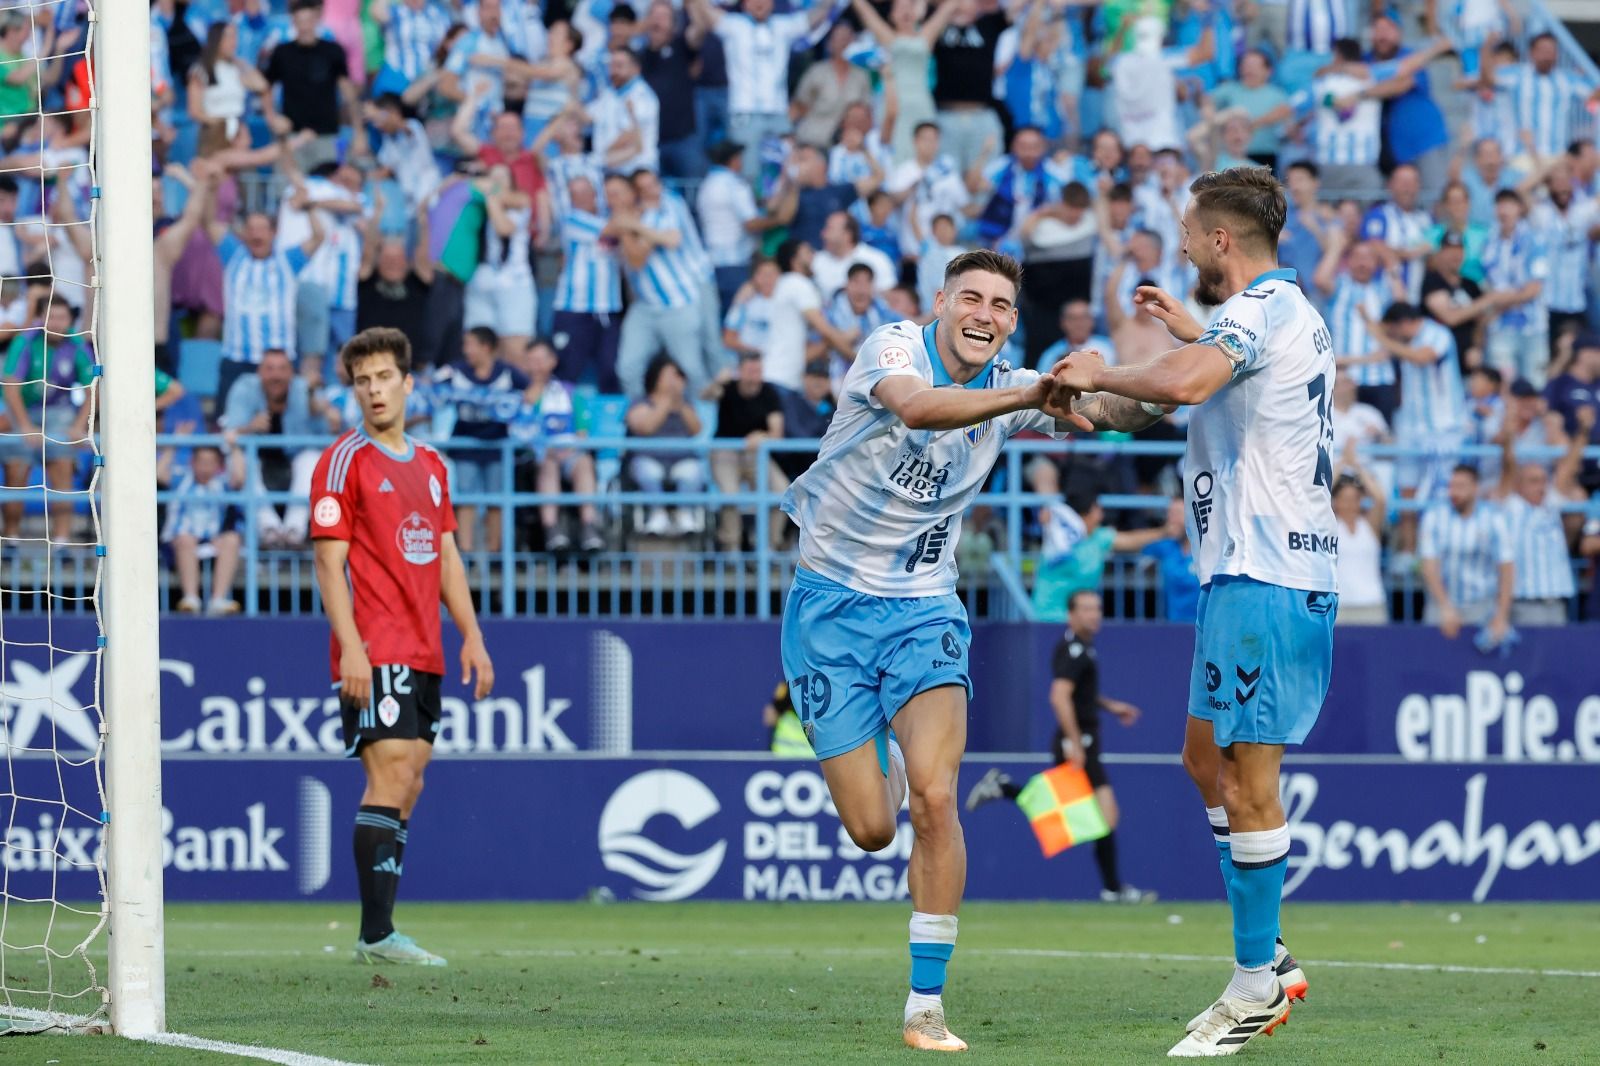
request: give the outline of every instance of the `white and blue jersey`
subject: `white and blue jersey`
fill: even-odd
[[[1211,723],[1216,743],[1300,744],[1316,722],[1331,678],[1333,622],[1337,612],[1338,526],[1331,510],[1334,356],[1329,330],[1296,282],[1293,269],[1269,270],[1219,308],[1196,343],[1217,347],[1232,365],[1232,380],[1191,412],[1184,466],[1186,522],[1200,593],[1188,713]]]
[[[409,3],[397,2],[389,4],[387,23],[384,30],[385,63],[408,81],[415,81],[434,66],[434,55],[452,25],[448,13],[433,0],[426,0],[420,9],[414,9]]]
[[[1438,561],[1443,586],[1452,603],[1459,607],[1491,601],[1497,593],[1500,565],[1514,562],[1513,547],[1503,512],[1490,502],[1476,502],[1470,515],[1462,516],[1447,502],[1440,502],[1423,513],[1419,530],[1419,558]]]
[[[654,307],[681,308],[693,306],[699,297],[701,283],[710,276],[709,260],[705,260],[703,250],[698,256],[686,233],[675,249],[659,245],[653,248],[643,267],[629,271],[629,278],[635,293],[643,304]],[[679,230],[679,216],[665,196],[661,204],[643,213],[642,222],[647,227],[658,230]]]
[[[308,258],[300,247],[292,247],[257,259],[234,234],[228,233],[217,246],[223,269],[224,299],[228,312],[224,319],[223,358],[257,365],[267,350],[281,350],[294,357],[298,276],[308,263]]]
[[[872,175],[875,162],[880,172],[886,171],[890,161],[890,152],[882,143],[878,131],[874,129],[867,132],[861,149],[851,150],[840,144],[835,144],[828,151],[828,183],[833,184],[855,184]]]
[[[1519,494],[1513,493],[1502,504],[1507,534],[1512,544],[1514,571],[1514,598],[1531,600],[1570,599],[1576,592],[1569,555],[1569,543],[1559,507],[1550,504],[1532,505]]]
[[[161,537],[162,543],[169,543],[179,536],[191,536],[202,544],[209,543],[221,534],[232,529],[238,519],[237,506],[215,499],[221,494],[231,491],[226,473],[219,473],[206,482],[197,481],[192,471],[185,471],[173,486],[173,500],[168,505],[166,520]]]
[[[753,293],[745,299],[734,304],[725,317],[724,328],[734,333],[743,347],[764,353],[769,342],[774,314],[774,301],[772,297]]]
[[[1412,348],[1433,352],[1434,360],[1427,365],[1400,359],[1401,404],[1395,417],[1395,433],[1409,443],[1440,442],[1458,446],[1466,430],[1467,404],[1454,335],[1450,329],[1431,319],[1424,318],[1417,336],[1409,343]]]
[[[686,200],[672,189],[663,187],[661,191],[661,206],[670,211],[673,222],[672,227],[682,235],[680,249],[687,260],[687,269],[703,282],[711,281],[714,269],[701,235],[698,223]]]
[[[511,426],[511,436],[534,446],[541,460],[547,449],[568,447],[576,440],[575,413],[570,391],[559,379],[551,378],[545,383],[537,401],[523,402]]]
[[[1556,156],[1566,153],[1571,141],[1576,113],[1584,106],[1591,88],[1571,73],[1558,67],[1543,75],[1530,64],[1518,64],[1513,75],[1515,109],[1518,129],[1532,132],[1534,149],[1542,156]]]
[[[818,459],[788,490],[781,506],[800,527],[800,567],[846,588],[873,597],[933,597],[953,594],[957,580],[956,551],[963,516],[981,490],[1006,440],[1022,431],[1064,434],[1054,419],[1036,410],[1005,414],[962,430],[911,430],[882,405],[873,390],[888,377],[909,377],[936,387],[954,387],[936,350],[937,321],[925,327],[903,320],[880,328],[864,342],[846,377],[836,413],[822,441]],[[1037,379],[1038,373],[995,361],[964,386],[970,389],[1024,387]]]
[[[1316,109],[1311,138],[1314,160],[1321,165],[1376,166],[1382,147],[1381,127],[1382,109],[1379,101],[1362,99],[1347,114],[1325,104],[1329,99],[1355,95],[1372,84],[1369,80],[1337,72],[1318,77],[1309,89],[1298,92],[1290,99],[1296,111],[1303,114]]]
[[[318,210],[318,219],[324,229],[324,237],[304,271],[303,277],[320,285],[328,295],[330,309],[355,311],[362,250],[362,233],[349,215],[315,208],[320,202],[362,200],[362,196],[324,178],[308,178],[305,183],[311,210]],[[299,244],[311,233],[307,213],[292,211],[285,202],[280,208],[277,246],[282,251]]]
[[[1388,247],[1399,250],[1406,250],[1429,245],[1433,221],[1427,211],[1416,209],[1405,211],[1389,200],[1375,205],[1369,210],[1362,224],[1363,238],[1382,241]],[[1425,261],[1421,258],[1400,261],[1398,268],[1409,302],[1420,304]]]
[[[580,154],[562,154],[541,161],[555,214],[562,217],[572,210],[570,195],[570,183],[577,178],[584,178],[590,182],[602,204],[604,195],[604,173],[588,156]]]
[[[881,326],[898,321],[892,309],[878,296],[873,297],[866,311],[857,313],[851,304],[845,291],[840,289],[827,304],[825,316],[831,325],[845,333],[855,329],[863,339],[869,336]]]
[[[1530,223],[1540,235],[1549,257],[1549,270],[1543,293],[1548,310],[1571,314],[1581,313],[1586,309],[1591,245],[1589,233],[1600,214],[1600,205],[1593,200],[1573,197],[1564,210],[1548,199],[1535,205],[1530,216]]]
[[[1389,303],[1390,290],[1381,273],[1366,282],[1359,282],[1347,273],[1342,272],[1337,275],[1335,288],[1327,303],[1326,323],[1329,329],[1335,355],[1340,358],[1356,358],[1374,354],[1380,349],[1359,311],[1363,308],[1374,323],[1380,320]],[[1363,386],[1381,386],[1394,384],[1396,377],[1392,361],[1388,360],[1379,363],[1358,365],[1349,368],[1348,372],[1356,383]]]
[[[1347,0],[1288,0],[1287,39],[1289,50],[1327,55],[1331,54],[1335,40],[1351,36],[1350,13]]]
[[[1488,101],[1476,92],[1471,95],[1470,121],[1472,133],[1472,143],[1489,138],[1498,143],[1506,159],[1515,158],[1521,151],[1516,114],[1516,90],[1519,77],[1515,66],[1503,65],[1494,72],[1491,83],[1494,91]]]
[[[1293,270],[1276,268],[1219,307],[1197,343],[1218,347],[1233,365],[1232,381],[1191,412],[1184,466],[1188,529],[1202,586],[1220,575],[1241,576],[1291,588],[1331,593],[1337,590],[1337,525],[1331,510],[1332,464],[1332,395],[1335,372],[1334,348],[1325,322],[1298,287]]]
[[[1533,281],[1542,282],[1541,292],[1532,299],[1506,308],[1488,322],[1489,334],[1512,333],[1537,336],[1548,331],[1548,308],[1547,299],[1550,264],[1541,235],[1525,220],[1518,223],[1510,235],[1503,235],[1498,227],[1492,230],[1481,254],[1484,273],[1483,287],[1486,291],[1516,290]]]
[[[557,286],[554,306],[555,310],[587,314],[616,314],[622,310],[620,270],[615,244],[601,239],[606,220],[597,214],[570,209],[561,218],[560,234],[564,251],[563,265]]]
[[[504,110],[504,75],[500,68],[475,66],[470,62],[474,56],[481,55],[506,59],[512,55],[503,33],[491,35],[474,28],[459,36],[445,61],[444,70],[456,76],[467,99],[462,106],[476,106],[472,121],[473,133],[481,140],[488,140],[494,116]],[[476,104],[470,103],[476,94]]]

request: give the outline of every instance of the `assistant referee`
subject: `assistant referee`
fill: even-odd
[[[1119,874],[1115,831],[1120,816],[1115,796],[1101,758],[1101,709],[1111,713],[1124,727],[1132,724],[1141,715],[1136,705],[1101,695],[1095,641],[1103,621],[1102,595],[1098,589],[1081,589],[1073,593],[1068,602],[1067,628],[1053,651],[1050,701],[1058,725],[1048,754],[1057,764],[1070,763],[1085,771],[1111,833],[1093,843],[1095,856],[1102,880],[1101,901],[1134,903],[1154,900],[1156,896],[1124,882]],[[973,787],[965,803],[969,812],[989,801],[1005,798],[1014,800],[1023,789],[997,768],[992,769]]]

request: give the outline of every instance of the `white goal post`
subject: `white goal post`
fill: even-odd
[[[99,315],[94,327],[103,368],[101,432],[104,457],[104,687],[107,789],[106,878],[109,919],[109,1016],[114,1032],[135,1038],[165,1030],[165,998],[159,722],[158,582],[154,375],[150,20],[148,4],[131,0],[101,0],[94,4],[94,150],[100,183],[96,214]]]

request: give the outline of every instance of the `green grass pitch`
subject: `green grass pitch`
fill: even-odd
[[[917,1056],[900,1046],[898,1027],[906,980],[906,904],[402,904],[396,917],[424,946],[450,957],[448,969],[377,968],[351,961],[353,905],[173,905],[167,910],[168,1018],[174,1032],[371,1064],[568,1063],[875,1063]],[[1249,1045],[1240,1061],[1321,1064],[1580,1064],[1600,1061],[1600,905],[1291,905],[1285,909],[1285,931],[1311,982],[1310,997],[1275,1036]],[[974,904],[966,906],[946,1000],[952,1025],[971,1045],[973,1063],[1154,1063],[1181,1035],[1184,1021],[1208,1004],[1228,977],[1229,934],[1223,905]],[[0,1062],[24,1064],[226,1063],[248,1060],[100,1037],[37,1037],[0,1040]],[[10,970],[38,964],[9,953]]]

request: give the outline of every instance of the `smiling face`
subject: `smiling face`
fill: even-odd
[[[936,296],[934,311],[940,321],[941,349],[960,365],[975,370],[995,357],[1016,328],[1018,317],[1016,304],[1017,288],[1014,282],[1002,275],[985,270],[969,269],[961,274],[947,278],[943,290]]]

